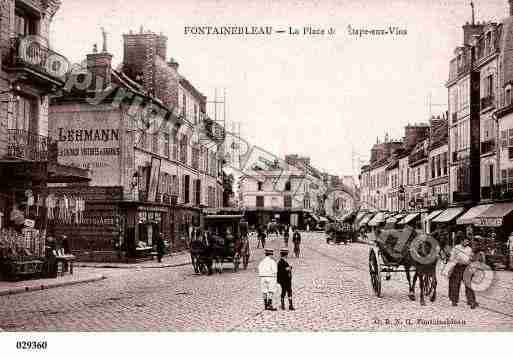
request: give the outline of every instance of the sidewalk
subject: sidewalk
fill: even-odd
[[[90,271],[77,269],[73,275],[66,275],[61,277],[26,280],[14,282],[0,281],[0,296],[3,296],[27,292],[72,285],[99,281],[108,278],[96,271],[92,274]]]
[[[162,262],[158,263],[156,259],[142,262],[134,263],[101,262],[76,262],[74,267],[102,268],[113,268],[134,269],[138,269],[161,268],[176,267],[183,266],[191,264],[191,259],[189,251],[182,251],[184,252],[173,253],[162,258]]]

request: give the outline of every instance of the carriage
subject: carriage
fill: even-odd
[[[382,297],[382,284],[383,280],[387,281],[391,279],[393,273],[405,273],[408,281],[409,289],[409,296],[411,300],[415,299],[414,292],[415,284],[418,277],[421,293],[421,304],[424,305],[424,296],[431,297],[431,301],[434,301],[436,296],[436,263],[440,253],[440,249],[437,243],[433,238],[420,231],[408,226],[401,230],[382,230],[376,240],[376,246],[370,249],[369,254],[369,271],[372,289],[377,297]],[[414,272],[413,282],[411,281],[410,270],[413,266]],[[417,256],[412,255],[413,251],[417,252]],[[426,260],[417,260],[424,257]],[[414,245],[411,244],[417,239]],[[436,253],[434,257],[431,253]]]
[[[340,244],[342,243],[347,244],[353,242],[355,238],[355,234],[352,224],[345,222],[340,223],[329,223],[326,227],[327,244],[331,242],[336,244]]]
[[[213,266],[218,272],[222,272],[224,263],[232,263],[234,272],[238,271],[241,259],[240,252],[242,235],[244,235],[244,228],[241,229],[241,225],[242,215],[206,215],[204,218],[204,223],[201,235],[198,235],[191,243],[191,260],[195,273],[207,273],[212,274]]]

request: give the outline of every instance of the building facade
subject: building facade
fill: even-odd
[[[73,196],[82,192],[86,198],[85,223],[74,223],[59,219],[54,226],[55,235],[74,232],[72,247],[85,260],[109,260],[124,259],[136,256],[138,248],[152,248],[158,234],[163,234],[172,251],[187,247],[193,228],[200,225],[202,207],[220,207],[222,198],[222,164],[217,152],[223,140],[223,131],[206,116],[206,97],[178,72],[178,63],[173,60],[166,62],[166,37],[149,32],[124,34],[124,59],[118,70],[113,69],[110,56],[105,45],[101,52],[95,51],[87,56],[87,68],[73,75],[81,82],[81,77],[92,75],[89,88],[82,90],[76,88],[53,100],[50,110],[51,132],[59,140],[59,161],[91,169],[91,184],[86,188],[54,187],[56,196]],[[97,222],[106,223],[93,231],[91,225]]]
[[[72,166],[65,166],[57,162],[57,146],[54,138],[49,137],[48,105],[50,95],[65,85],[65,80],[67,59],[51,49],[49,34],[53,18],[60,6],[60,1],[55,0],[41,1],[22,1],[2,0],[0,4],[0,159],[0,237],[6,227],[25,233],[25,239],[30,237],[29,229],[35,229],[43,240],[46,235],[48,212],[47,200],[48,192],[48,185],[57,182],[69,183],[89,181],[88,171]],[[43,245],[37,253],[31,248],[31,255],[43,255]],[[48,62],[49,57],[54,60],[52,68]]]

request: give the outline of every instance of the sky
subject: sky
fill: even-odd
[[[281,157],[291,152],[309,156],[313,165],[321,170],[340,175],[356,174],[358,170],[357,155],[364,163],[369,157],[370,149],[378,137],[382,142],[387,132],[390,138],[401,139],[404,125],[428,121],[430,113],[428,103],[431,97],[431,112],[436,115],[447,109],[447,91],[444,86],[455,47],[462,44],[463,35],[461,26],[471,19],[470,0],[327,0],[323,1],[217,0],[129,0],[62,0],[62,5],[52,24],[50,39],[52,48],[74,62],[82,61],[96,42],[101,49],[101,26],[108,32],[108,49],[114,56],[114,66],[122,62],[123,50],[122,34],[142,28],[168,36],[167,56],[179,62],[179,71],[212,102],[217,90],[218,102],[226,91],[226,122],[228,130],[240,127],[241,136],[249,142]],[[185,26],[225,26],[271,26],[275,29],[297,28],[334,29],[334,35],[294,35],[275,33],[269,36],[226,36],[185,34]],[[508,15],[507,0],[474,0],[477,21],[500,21]],[[349,34],[349,29],[386,29],[390,26],[406,30],[406,35],[355,36]],[[214,116],[212,103],[207,110]]]

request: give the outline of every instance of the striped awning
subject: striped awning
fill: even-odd
[[[436,210],[432,211],[427,217],[426,215],[425,221],[430,221],[434,219],[436,217],[444,211],[442,210]]]
[[[383,212],[378,212],[368,223],[369,226],[377,226],[385,222],[385,213]]]
[[[433,219],[432,223],[445,223],[449,222],[453,220],[460,215],[465,211],[463,207],[453,207],[445,210],[439,215]]]
[[[421,215],[419,214],[421,213],[416,212],[418,213],[411,213],[406,215],[398,224],[403,225],[404,225],[408,224],[414,220]]]
[[[478,217],[488,209],[494,205],[492,204],[481,204],[483,205],[478,205],[468,210],[465,214],[458,218],[456,222],[458,225],[462,225],[473,224],[474,218]]]

